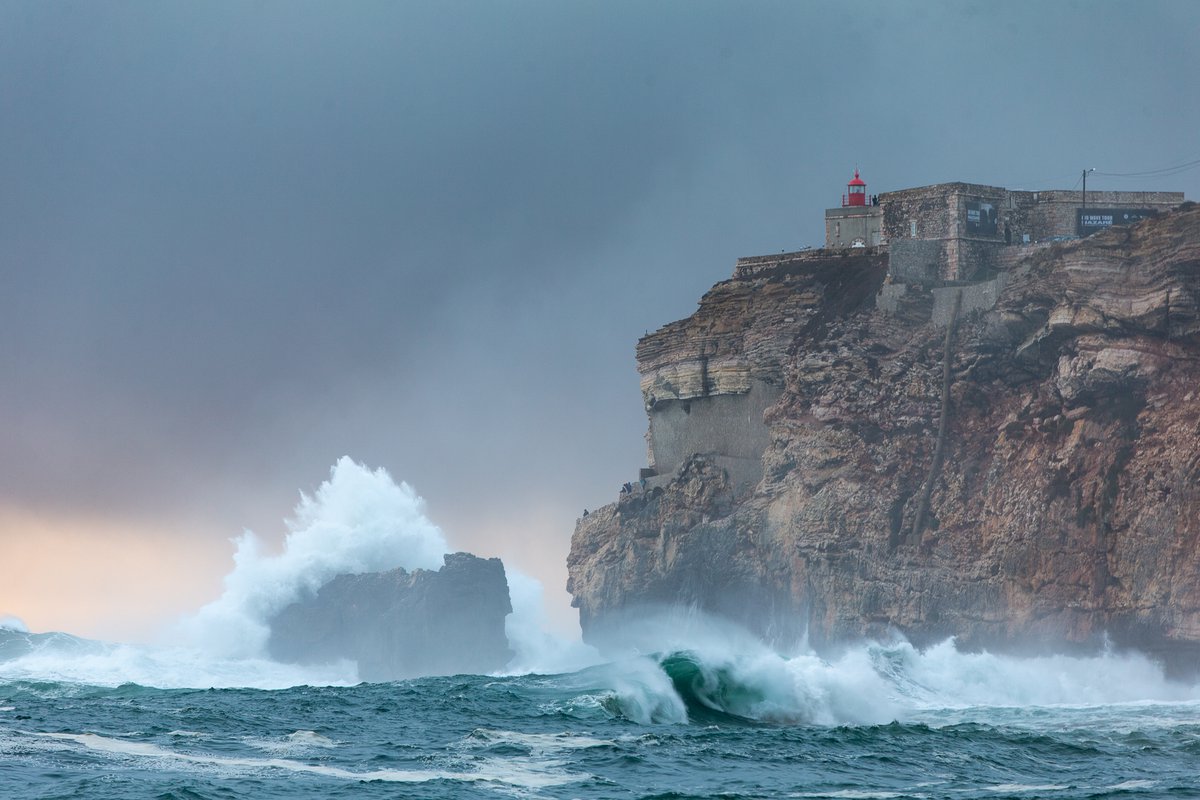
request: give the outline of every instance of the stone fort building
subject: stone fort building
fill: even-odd
[[[704,296],[696,313],[647,335],[637,344],[637,362],[648,420],[648,467],[642,471],[643,485],[652,489],[686,466],[693,454],[704,453],[728,475],[734,495],[750,491],[762,476],[762,456],[771,439],[763,415],[783,394],[784,370],[796,333],[805,326],[819,324],[831,303],[855,306],[874,299],[879,310],[915,321],[946,325],[958,314],[993,307],[1012,269],[1033,252],[1175,208],[1185,201],[1183,192],[1132,192],[1020,191],[959,181],[870,195],[857,169],[839,206],[825,211],[825,248],[737,259],[733,279],[720,283]],[[804,362],[804,369],[821,370],[827,365]],[[867,278],[887,270],[882,284]]]
[[[906,189],[869,196],[857,169],[840,207],[825,210],[826,249],[853,247],[887,247],[892,277],[907,282],[930,284],[948,281],[972,281],[991,277],[1013,258],[1003,248],[1085,236],[1114,225],[1129,224],[1180,205],[1185,200],[1183,192],[1139,191],[1135,192],[1046,190],[1024,191],[958,182]]]

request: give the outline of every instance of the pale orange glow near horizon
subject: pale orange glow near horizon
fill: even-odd
[[[38,512],[20,508],[0,507],[0,616],[15,615],[34,632],[61,631],[82,637],[122,642],[152,642],[169,633],[171,624],[221,595],[223,578],[233,567],[234,544],[222,533],[164,524]],[[578,615],[565,591],[569,525],[565,508],[550,506],[525,510],[523,519],[490,520],[489,524],[470,527],[474,535],[451,536],[452,548],[503,559],[506,566],[542,583],[546,621],[552,631],[569,638],[579,637]]]
[[[231,569],[233,546],[226,537],[173,527],[160,529],[147,523],[64,515],[0,507],[0,615],[10,614],[22,620],[33,632],[61,631],[80,636],[115,641],[151,641],[177,619],[216,598],[221,592],[221,578]]]

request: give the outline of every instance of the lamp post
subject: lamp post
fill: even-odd
[[[1082,170],[1082,210],[1086,212],[1086,184],[1087,176],[1089,172],[1095,171],[1095,168],[1091,168]]]

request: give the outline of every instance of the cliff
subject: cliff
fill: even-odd
[[[825,257],[818,253],[740,264],[736,276],[708,292],[695,316],[652,333],[637,348],[650,422],[651,459],[660,440],[671,454],[646,485],[579,521],[571,544],[568,585],[588,640],[601,641],[619,625],[622,612],[653,603],[686,604],[722,614],[780,641],[806,634],[815,647],[898,630],[920,644],[954,634],[964,648],[1069,650],[1094,648],[1104,639],[1159,655],[1175,670],[1192,671],[1200,652],[1200,211],[1192,204],[1176,213],[1015,257],[992,309],[960,315],[946,328],[930,323],[931,294],[910,291],[889,315],[875,309],[874,296],[885,280],[876,255]],[[755,461],[755,470],[738,472],[718,431],[730,426],[753,432],[757,446],[732,455]],[[753,402],[754,381],[771,388],[770,403]]]
[[[268,647],[273,659],[299,663],[327,663],[341,659],[357,660],[360,679],[367,681],[385,681],[432,675],[493,672],[503,668],[512,656],[505,634],[505,616],[512,611],[503,563],[498,559],[484,559],[465,553],[447,554],[439,571],[397,569],[386,572],[336,576],[313,596],[288,606],[272,620]]]

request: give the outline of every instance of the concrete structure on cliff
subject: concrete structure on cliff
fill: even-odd
[[[1007,281],[1009,269],[1034,252],[1067,238],[1083,237],[1113,226],[1130,224],[1177,207],[1186,200],[1182,192],[1081,192],[1063,190],[1023,191],[962,182],[944,183],[871,195],[857,168],[839,207],[825,210],[825,248],[737,259],[732,285],[706,295],[697,314],[646,336],[638,343],[637,360],[648,418],[648,468],[642,471],[651,488],[666,483],[694,454],[705,453],[727,472],[736,494],[751,490],[762,477],[762,455],[771,440],[763,414],[783,394],[782,364],[798,330],[826,316],[831,297],[856,297],[855,282],[886,271],[874,303],[884,313],[906,315],[944,325],[955,315],[992,307]],[[773,311],[744,315],[751,321],[746,329],[731,331],[705,321],[720,314],[719,305],[737,301],[748,311],[759,306]],[[771,276],[764,287],[754,283],[755,276]]]
[[[826,249],[881,246],[889,249],[889,273],[895,280],[929,285],[991,278],[1007,264],[1004,248],[1085,236],[1114,225],[1129,224],[1179,206],[1185,199],[1183,192],[1138,191],[1134,192],[1095,191],[1087,193],[1065,190],[1024,191],[960,182],[947,183],[867,195],[866,186],[856,169],[840,208],[826,210]]]

